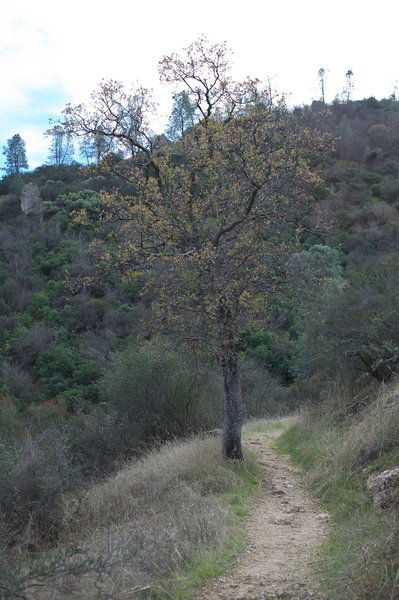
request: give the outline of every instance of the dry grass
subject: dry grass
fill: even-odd
[[[342,550],[341,556],[335,559],[330,567],[331,575],[327,580],[334,590],[330,597],[334,600],[345,600],[349,598],[355,600],[397,600],[399,596],[399,566],[398,562],[399,550],[399,524],[390,511],[385,514],[381,512],[365,514],[356,521],[352,519],[340,533],[338,540]]]
[[[366,482],[370,473],[377,473],[399,464],[399,386],[397,381],[389,386],[382,386],[377,394],[372,389],[365,406],[344,419],[345,409],[352,404],[347,389],[336,387],[337,397],[327,399],[331,405],[324,404],[315,409],[282,437],[281,448],[285,451],[289,451],[294,460],[305,468],[307,479],[336,521],[328,546],[325,550],[323,576],[325,580],[328,597],[337,600],[399,600],[399,530],[398,505],[385,510],[373,504]]]
[[[345,439],[340,452],[342,462],[350,469],[351,473],[363,467],[382,454],[394,449],[398,451],[397,456],[399,460],[399,387],[396,383],[393,387],[384,389],[375,402],[363,412],[362,418],[351,426],[350,433]]]
[[[62,575],[50,585],[30,593],[27,598],[38,600],[73,598],[91,599],[154,598],[167,598],[168,594],[165,590],[168,578],[184,570],[188,565],[202,557],[208,548],[213,552],[227,544],[233,523],[233,516],[219,494],[243,484],[239,473],[246,465],[233,465],[221,458],[220,440],[212,436],[178,443],[172,443],[151,452],[137,462],[128,465],[108,480],[89,489],[78,497],[64,499],[64,538],[80,548],[82,556],[89,557],[88,564],[95,566],[85,572],[84,568],[75,575]],[[66,573],[69,559],[65,558]]]
[[[344,473],[349,477],[357,473],[366,472],[370,463],[392,451],[390,461],[399,461],[399,387],[397,383],[388,387],[383,387],[376,399],[360,413],[353,416],[350,423],[340,427],[335,426],[321,427],[322,435],[318,436],[318,442],[321,452],[318,468],[313,473],[313,479],[323,478],[327,469],[331,478],[341,478]],[[378,469],[378,460],[374,466]]]
[[[133,519],[141,509],[160,497],[175,493],[177,484],[182,485],[189,483],[199,492],[223,490],[235,477],[234,472],[227,468],[220,456],[220,442],[214,438],[209,437],[178,443],[168,443],[159,450],[153,450],[139,461],[126,466],[106,481],[92,487],[80,498],[65,501],[65,526],[71,532],[77,530],[80,534],[84,531],[90,531],[100,523],[103,527]]]
[[[261,431],[280,430],[285,430],[294,425],[298,417],[294,415],[289,415],[291,416],[268,418],[264,418],[254,419],[245,423],[243,429],[244,435],[246,432]]]

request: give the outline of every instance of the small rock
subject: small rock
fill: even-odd
[[[294,521],[293,517],[292,516],[284,515],[285,516],[274,517],[269,521],[270,523],[278,525],[293,525]]]
[[[305,509],[301,506],[294,506],[287,508],[286,512],[289,514],[303,512],[305,512]]]
[[[317,520],[321,521],[322,522],[326,522],[330,521],[331,517],[329,514],[330,513],[323,512],[325,513],[320,513],[316,515]]]
[[[275,489],[273,485],[270,481],[266,480],[264,481],[262,481],[262,487],[268,492],[272,494],[274,493]]]

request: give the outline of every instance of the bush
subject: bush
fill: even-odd
[[[65,424],[64,431],[70,444],[73,458],[73,463],[82,473],[87,481],[98,479],[108,474],[137,452],[136,440],[131,436],[126,436],[115,419],[108,414],[106,406],[100,404],[94,408],[71,415]]]
[[[8,195],[0,197],[0,220],[3,222],[8,220],[14,218],[19,215],[21,211],[19,198],[15,195]]]
[[[27,435],[23,442],[22,437],[13,437],[12,441],[0,441],[1,448],[0,457],[0,512],[4,528],[9,532],[7,542],[11,551],[36,549],[37,545],[57,539],[60,526],[60,494],[76,487],[79,478],[77,470],[71,467],[67,442],[57,429],[50,429],[33,438]]]
[[[1,370],[2,378],[10,392],[18,399],[26,403],[32,402],[36,398],[37,392],[36,386],[33,382],[29,372],[18,364],[12,364],[5,362],[2,363]]]
[[[283,414],[287,411],[286,390],[270,373],[260,361],[249,358],[244,358],[241,362],[241,378],[243,397],[244,417],[246,420],[256,418],[261,418]]]
[[[56,330],[43,324],[41,321],[28,327],[21,328],[21,333],[14,339],[12,346],[12,354],[15,360],[21,365],[25,367],[30,368],[34,365],[39,355],[45,352],[50,352],[55,345],[58,334]]]
[[[60,345],[47,352],[40,353],[32,369],[32,373],[40,385],[40,391],[37,397],[41,400],[46,400],[52,398],[64,398],[70,402],[70,410],[74,409],[74,404],[77,399],[82,398],[97,401],[97,388],[96,381],[99,375],[96,364],[92,361],[83,357],[76,348]]]
[[[154,340],[140,344],[130,345],[127,350],[114,356],[111,367],[107,371],[100,383],[101,397],[118,423],[124,435],[145,443],[152,439],[168,439],[174,436],[214,427],[219,420],[219,405],[221,397],[221,389],[220,380],[211,368],[201,366],[186,352],[172,348],[170,344],[162,340]]]
[[[63,194],[59,194],[62,188],[62,182],[47,181],[45,191],[47,197],[44,206],[44,214],[48,217],[55,215],[59,218],[61,216],[67,216],[69,221],[70,216],[73,215],[74,211],[85,210],[91,213],[95,213],[98,209],[98,193],[90,189],[86,190],[82,190],[78,192],[71,192]]]
[[[270,374],[283,383],[288,383],[292,381],[292,372],[291,351],[290,342],[287,334],[278,336],[277,334],[271,331],[258,330],[254,332],[246,332],[242,337],[242,344],[245,354],[245,356],[256,360],[263,369],[268,371]]]
[[[17,409],[10,396],[0,396],[0,439],[3,444],[8,445],[16,441],[20,437],[21,429],[21,425]]]
[[[336,377],[339,373],[350,368],[360,375],[386,382],[399,370],[399,273],[396,266],[389,263],[368,274],[353,273],[351,282],[332,290],[325,290],[314,305],[302,315],[302,334],[299,342],[298,373],[307,375],[317,372],[326,376]]]

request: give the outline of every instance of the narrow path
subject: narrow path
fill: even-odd
[[[328,528],[328,515],[323,513],[309,494],[301,480],[299,470],[291,465],[288,457],[279,454],[272,448],[272,441],[281,434],[284,430],[272,430],[263,432],[248,432],[245,436],[245,446],[258,454],[260,464],[264,469],[259,500],[248,518],[246,533],[248,541],[247,549],[238,558],[235,566],[231,571],[215,579],[197,593],[196,600],[322,600],[323,596],[316,591],[312,576],[314,564],[318,557],[318,550],[320,543]]]

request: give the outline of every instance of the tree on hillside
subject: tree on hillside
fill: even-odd
[[[298,212],[304,212],[309,187],[317,178],[309,172],[308,159],[321,139],[307,127],[302,127],[285,107],[284,99],[274,95],[270,88],[262,89],[258,80],[233,81],[229,73],[228,52],[224,44],[211,45],[202,38],[189,47],[183,56],[173,54],[160,61],[160,74],[163,81],[185,86],[190,101],[195,105],[200,121],[176,144],[159,149],[154,143],[148,125],[150,114],[146,111],[152,104],[149,95],[146,102],[137,102],[116,82],[102,83],[94,95],[92,107],[68,106],[66,112],[70,130],[78,134],[94,134],[97,127],[123,149],[135,148],[134,160],[127,161],[128,174],[138,192],[132,197],[122,197],[117,193],[102,195],[103,208],[110,213],[105,218],[119,219],[119,246],[103,252],[102,260],[109,270],[116,266],[132,275],[144,265],[152,270],[148,286],[158,291],[154,305],[162,324],[175,336],[211,344],[218,358],[223,373],[225,396],[223,430],[223,453],[226,458],[241,459],[242,397],[240,379],[238,340],[244,327],[264,318],[268,297],[281,279],[284,265],[299,232]],[[127,128],[128,123],[135,123],[135,129]],[[143,90],[139,90],[139,98],[143,98]]]
[[[166,132],[169,139],[175,141],[183,137],[186,130],[194,125],[195,119],[195,106],[190,99],[189,94],[185,90],[181,92],[173,94],[173,105]]]
[[[326,76],[326,72],[324,68],[320,68],[318,72],[318,76],[320,87],[320,91],[321,95],[320,99],[323,104],[325,104],[325,90]]]
[[[56,125],[46,131],[45,136],[51,138],[51,143],[48,161],[52,165],[60,166],[61,165],[70,164],[72,160],[74,152],[73,137],[71,133],[67,131],[60,125]]]
[[[113,151],[114,145],[112,138],[104,136],[101,131],[98,131],[94,134],[85,135],[80,139],[79,146],[80,155],[81,155],[87,165],[93,165],[91,164],[99,165],[104,158],[111,152]]]
[[[349,102],[352,98],[353,91],[354,87],[354,83],[353,79],[354,75],[353,71],[349,68],[345,75],[346,79],[346,83],[345,87],[343,91],[343,97],[345,102]]]
[[[11,139],[7,140],[7,145],[3,147],[3,153],[6,158],[6,165],[5,170],[7,175],[19,174],[23,170],[29,169],[26,154],[26,144],[19,134],[15,134]]]

